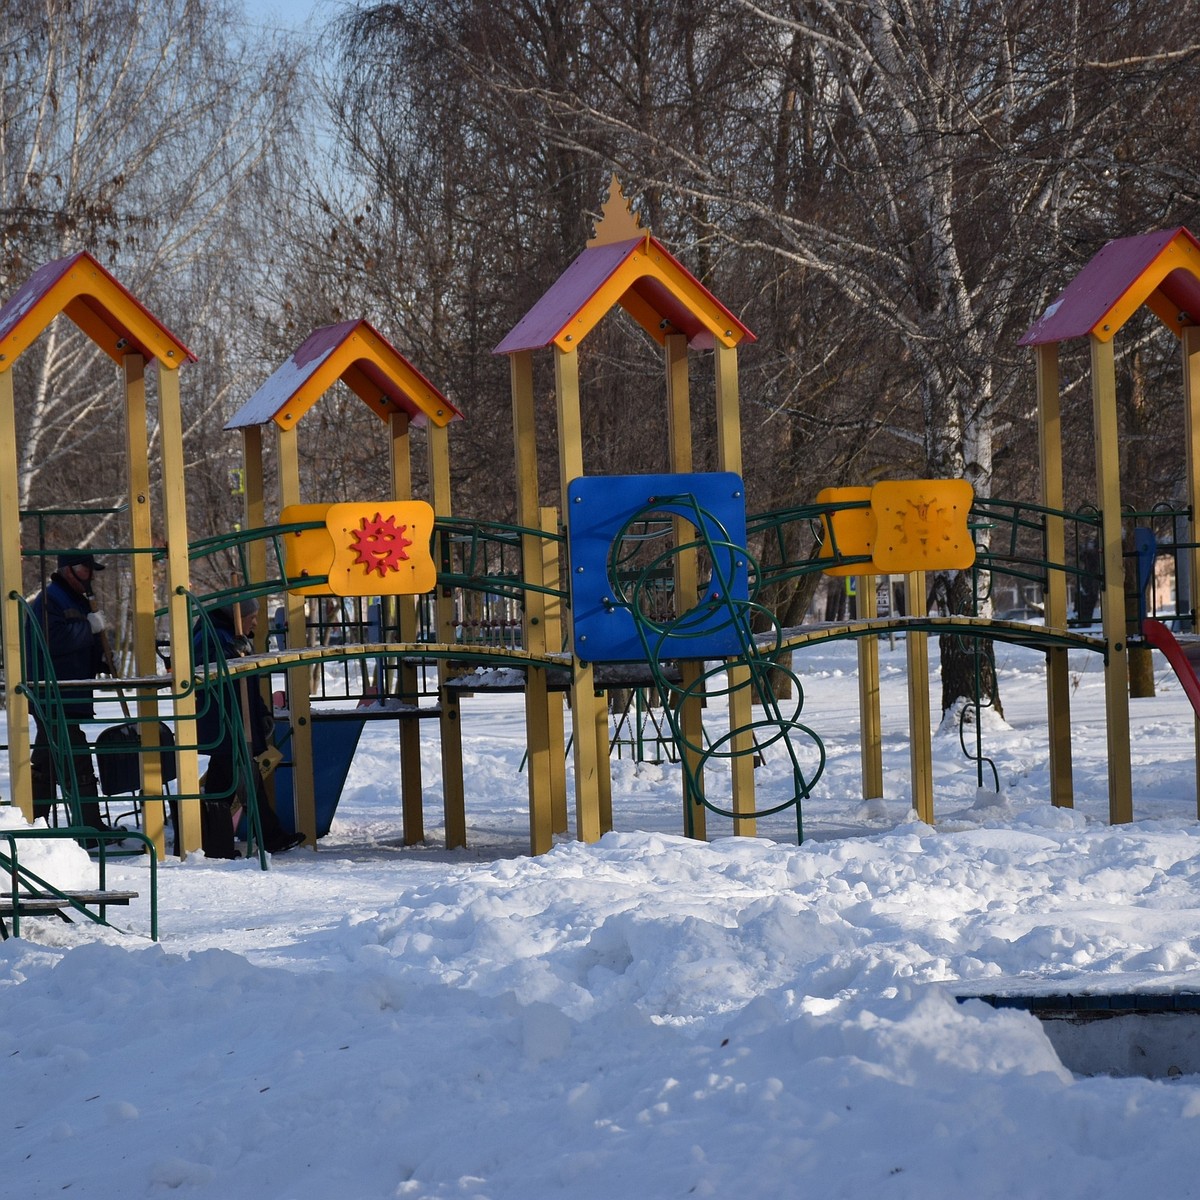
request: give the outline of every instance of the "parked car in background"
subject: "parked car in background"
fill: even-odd
[[[1027,605],[1009,609],[996,613],[996,619],[1006,621],[1012,621],[1030,623],[1039,623],[1044,621],[1044,612],[1041,607],[1034,605]]]

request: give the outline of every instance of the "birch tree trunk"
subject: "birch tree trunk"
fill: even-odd
[[[224,348],[249,329],[262,289],[258,277],[268,257],[249,248],[270,244],[268,178],[280,145],[291,129],[298,74],[296,50],[262,38],[252,47],[238,41],[240,6],[223,0],[42,0],[5,6],[5,53],[0,62],[0,295],[9,294],[42,264],[84,250],[89,252],[198,353]],[[122,458],[110,449],[123,443],[121,407],[113,362],[62,318],[23,356],[16,366],[21,507],[113,507],[123,499]],[[211,441],[226,413],[229,380],[216,381],[201,367],[190,370],[184,396],[188,429]],[[57,544],[93,538],[106,518],[57,522]]]

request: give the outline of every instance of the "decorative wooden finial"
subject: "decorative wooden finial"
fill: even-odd
[[[647,231],[643,229],[630,201],[626,199],[615,172],[611,179],[609,192],[603,205],[601,216],[587,245],[591,247],[632,240],[644,235]]]

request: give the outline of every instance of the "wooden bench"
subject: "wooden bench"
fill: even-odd
[[[19,929],[19,919],[24,916],[54,915],[71,924],[71,910],[91,906],[97,908],[100,921],[104,922],[107,905],[127,905],[140,895],[137,891],[73,890],[57,894],[49,892],[20,891],[14,896],[12,892],[0,893],[0,940],[7,939],[9,933],[5,917],[15,917],[14,930]]]
[[[70,924],[74,913],[95,923],[107,925],[108,906],[127,906],[141,894],[136,891],[117,890],[107,887],[107,868],[104,844],[119,837],[84,827],[47,828],[19,826],[0,830],[0,901],[0,940],[10,937],[9,918],[12,936],[19,936],[21,917],[53,914]],[[18,861],[19,849],[24,843],[63,840],[78,841],[90,835],[101,843],[99,860],[93,859],[97,873],[96,886],[60,889]],[[121,839],[140,841],[148,852],[150,921],[150,939],[158,941],[157,862],[150,839],[140,832],[122,830]]]

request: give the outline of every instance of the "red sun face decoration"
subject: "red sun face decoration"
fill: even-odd
[[[401,562],[408,562],[407,548],[414,543],[405,536],[407,525],[397,525],[394,515],[385,519],[377,511],[372,519],[362,518],[360,528],[351,531],[352,541],[351,548],[356,554],[354,566],[363,565],[367,576],[376,571],[381,579],[389,572],[399,571]]]

